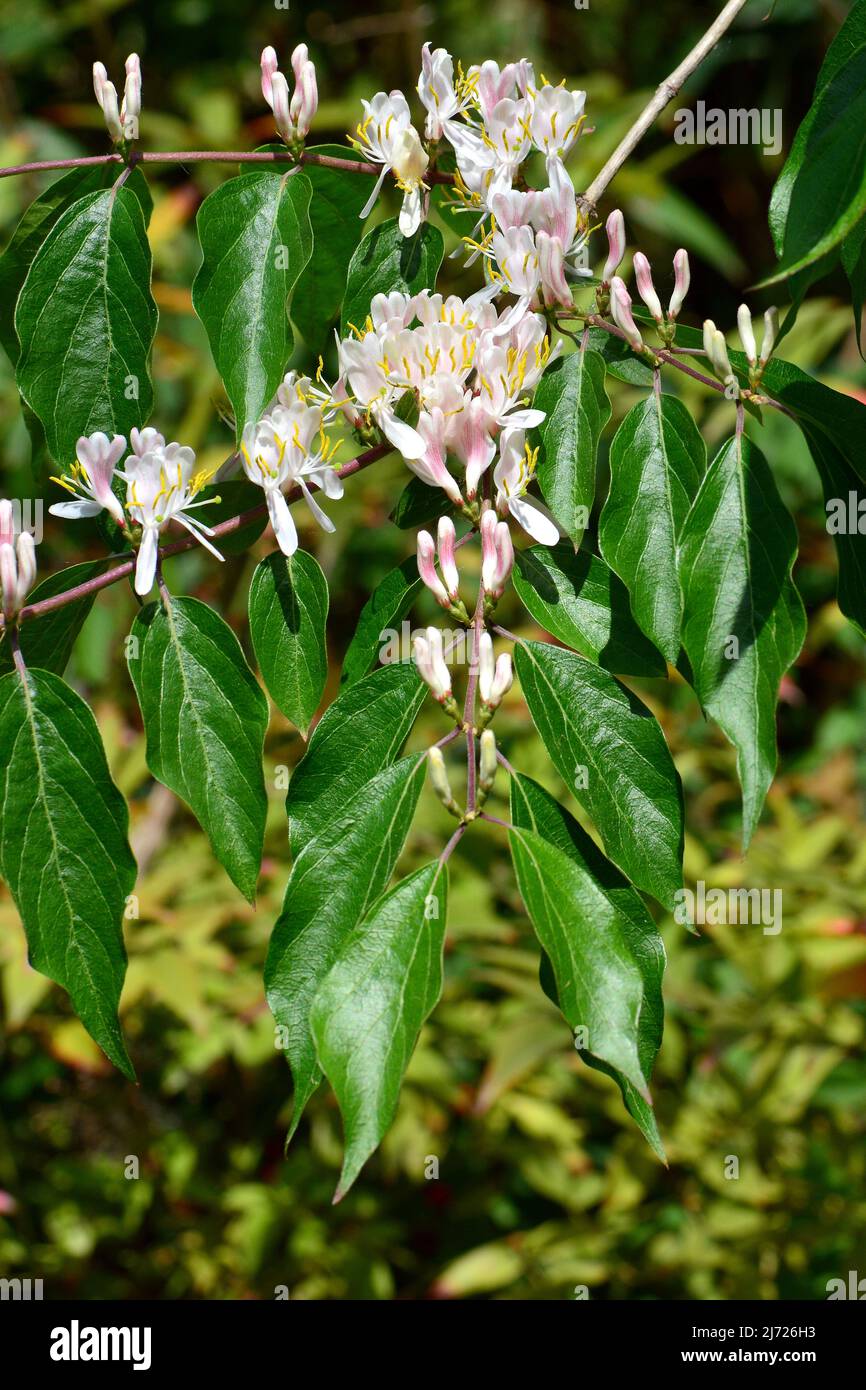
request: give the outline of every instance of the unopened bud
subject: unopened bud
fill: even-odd
[[[437,574],[435,566],[435,543],[432,536],[429,532],[423,530],[418,532],[417,543],[417,562],[419,574],[423,582],[431,591],[439,604],[445,608],[450,607],[450,596],[444,585]]]
[[[105,120],[106,126],[113,141],[118,142],[124,138],[124,132],[121,124],[117,92],[114,85],[108,78],[105,66],[98,62],[93,65],[93,77],[94,91]]]
[[[712,320],[705,320],[703,327],[703,335],[704,347],[711,366],[717,377],[726,384],[731,381],[736,381],[729,359],[724,335],[715,325]]]
[[[135,139],[138,135],[138,123],[141,112],[141,76],[140,59],[136,53],[128,55],[125,66],[126,75],[123,100],[120,115],[124,136],[128,139]]]
[[[443,516],[439,519],[437,532],[439,564],[448,598],[455,604],[459,598],[459,575],[455,558],[456,542],[456,532],[453,521],[448,516]]]
[[[428,749],[427,757],[428,769],[432,786],[437,796],[448,809],[459,816],[460,812],[455,803],[448,777],[444,758],[440,748],[435,746]]]
[[[17,595],[19,607],[23,605],[25,598],[35,582],[37,574],[36,554],[34,538],[29,532],[23,532],[17,537],[16,548],[17,568],[18,572]]]
[[[491,790],[495,779],[497,768],[497,755],[495,735],[491,729],[485,729],[480,736],[479,774],[479,788],[485,795]]]
[[[772,305],[764,314],[764,330],[759,362],[764,365],[769,359],[778,336],[779,326],[779,320],[778,309]]]
[[[489,711],[495,710],[511,686],[513,679],[511,655],[503,652],[494,662],[492,640],[488,634],[484,632],[481,636],[479,647],[479,692],[482,703]]]
[[[756,342],[753,330],[751,312],[746,304],[740,304],[737,313],[737,321],[740,338],[749,363],[753,368],[756,364],[758,356]]]
[[[418,671],[438,701],[443,704],[451,698],[451,678],[444,656],[441,630],[430,625],[423,633],[416,634],[413,643],[413,653]]]
[[[634,268],[637,287],[641,298],[657,323],[662,322],[664,317],[661,304],[655,289],[652,278],[651,267],[647,257],[641,252],[637,252],[634,257]]]
[[[686,250],[681,248],[675,254],[673,261],[675,276],[674,288],[668,308],[668,319],[676,319],[688,292],[690,281],[690,268],[688,255]]]
[[[615,324],[625,335],[633,350],[640,351],[643,346],[642,336],[633,318],[631,309],[632,301],[624,282],[620,277],[614,276],[611,282],[610,295],[610,303],[611,313]]]
[[[602,280],[609,283],[625,255],[626,244],[624,218],[621,210],[616,209],[609,216],[606,223],[606,230],[609,247],[609,253],[602,272]]]

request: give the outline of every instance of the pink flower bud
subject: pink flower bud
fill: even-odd
[[[17,584],[17,601],[19,609],[23,604],[26,596],[36,580],[37,570],[35,544],[33,537],[29,532],[23,532],[17,537],[16,552],[18,577]]]
[[[4,499],[0,501],[0,544],[13,545],[15,536],[14,509],[11,501]]]
[[[140,59],[136,53],[128,55],[125,66],[126,75],[123,100],[120,116],[124,134],[127,139],[136,139],[138,135],[138,123],[141,112],[141,93],[142,85],[141,78]]]
[[[438,526],[438,552],[439,564],[446,591],[452,603],[457,602],[459,595],[459,575],[455,559],[456,533],[453,521],[448,516],[444,516],[439,519]]]
[[[675,254],[673,261],[675,276],[674,290],[671,296],[667,316],[671,319],[676,319],[688,291],[690,283],[690,268],[688,255],[685,249],[680,248]]]
[[[435,566],[435,545],[432,535],[428,532],[423,530],[418,533],[417,542],[417,561],[419,574],[423,582],[431,591],[440,605],[446,608],[450,605],[449,595],[445,587],[439,578]]]
[[[7,623],[13,622],[17,616],[18,606],[18,576],[15,549],[11,544],[5,543],[0,546],[0,589],[3,611]]]
[[[611,282],[610,291],[610,302],[611,312],[614,322],[626,336],[631,347],[637,351],[641,349],[643,345],[641,334],[633,318],[631,310],[632,301],[624,282],[620,277],[614,276]]]
[[[740,338],[748,360],[751,366],[756,366],[758,355],[756,342],[752,324],[751,312],[746,304],[740,304],[737,313],[737,321]]]
[[[485,631],[479,635],[477,652],[478,660],[478,683],[479,693],[483,704],[489,705],[491,692],[495,673],[495,663],[492,639],[489,633]]]
[[[609,216],[606,223],[606,230],[609,247],[609,253],[602,272],[602,280],[607,283],[612,279],[625,254],[626,245],[624,219],[621,210],[616,209]]]
[[[637,252],[634,257],[634,269],[638,291],[641,298],[657,323],[663,322],[663,311],[653,283],[650,264],[647,257],[641,252]]]
[[[501,702],[504,696],[510,689],[513,682],[512,659],[510,653],[505,652],[500,654],[496,661],[494,676],[490,687],[489,698],[486,702],[490,708],[495,709]]]
[[[278,59],[273,46],[267,46],[261,53],[261,79],[263,96],[268,105],[272,106],[272,76],[278,69]]]
[[[290,115],[290,102],[288,84],[284,74],[276,70],[272,75],[271,82],[272,107],[275,124],[280,135],[286,140],[291,139],[293,134]]]
[[[496,545],[496,528],[498,524],[497,517],[495,510],[489,508],[482,513],[480,524],[480,533],[482,557],[481,577],[483,590],[487,593],[492,593],[494,587],[497,562]]]
[[[318,101],[317,84],[314,64],[309,60],[307,46],[300,43],[293,52],[291,62],[295,80],[295,90],[292,97],[290,109],[290,118],[298,136],[303,137],[308,133],[317,109]]]

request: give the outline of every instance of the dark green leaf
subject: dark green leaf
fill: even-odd
[[[682,883],[683,819],[681,785],[659,724],[643,703],[607,672],[566,650],[537,642],[519,642],[515,648],[515,665],[530,713],[551,758],[567,785],[593,818],[610,857],[636,885],[670,908]]]
[[[283,906],[272,935],[265,970],[265,982],[269,1006],[278,1024],[286,1030],[285,1042],[294,1082],[294,1105],[290,1135],[294,1133],[307,1101],[322,1079],[310,1027],[310,1010],[317,990],[359,922],[387,886],[409,830],[424,777],[425,756],[415,754],[385,768],[352,796],[344,794],[337,810],[313,838],[306,842],[293,863]]]
[[[335,1202],[348,1191],[369,1156],[373,1153],[395,1117],[402,1081],[423,1024],[438,1001],[442,986],[442,961],[446,913],[447,871],[437,860],[413,873],[379,899],[343,947],[312,1002],[310,1022],[319,1062],[335,1093],[343,1116],[345,1155]]]
[[[325,633],[329,598],[327,581],[315,559],[302,549],[289,558],[277,551],[265,558],[256,568],[249,591],[250,633],[257,661],[267,689],[280,709],[305,736],[323,693],[328,669]]]
[[[628,587],[634,618],[670,663],[675,664],[679,655],[682,600],[676,569],[676,551],[679,533],[706,467],[706,450],[699,431],[687,408],[676,397],[655,393],[629,410],[612,443],[610,453],[611,487],[599,520],[599,544],[602,556]]]
[[[662,1038],[664,1013],[662,991],[665,955],[660,935],[641,898],[618,871],[603,855],[575,819],[535,782],[519,774],[511,779],[511,820],[516,827],[533,832],[573,862],[570,878],[579,889],[576,898],[569,898],[563,932],[557,928],[563,919],[548,910],[546,920],[553,929],[556,952],[544,957],[555,982],[555,1000],[574,1028],[573,1016],[582,1016],[584,1024],[589,1022],[586,1009],[604,1008],[603,991],[586,977],[586,965],[597,965],[596,945],[606,946],[605,938],[624,948],[641,975],[642,993],[638,1011],[636,1045],[643,1086],[639,1089],[622,1073],[594,1051],[594,1033],[590,1027],[589,1048],[580,1050],[581,1059],[612,1076],[619,1083],[626,1106],[651,1146],[663,1162],[665,1157],[653,1110],[645,1098]],[[609,976],[602,975],[602,983],[617,991],[617,970]]]
[[[734,439],[722,447],[708,470],[682,532],[680,567],[685,603],[683,642],[692,669],[695,689],[705,711],[714,718],[736,749],[738,770],[743,792],[743,842],[747,846],[756,827],[776,766],[775,712],[780,681],[799,653],[805,634],[805,614],[790,574],[797,547],[796,529],[780,498],[766,461],[748,439]]]
[[[118,1020],[118,1005],[127,966],[121,923],[126,901],[135,884],[136,866],[127,842],[128,816],[126,804],[111,779],[95,720],[85,703],[53,673],[32,669],[23,680],[15,671],[0,679],[0,755],[5,791],[0,833],[0,866],[23,920],[32,966],[66,989],[84,1026],[114,1064],[130,1079],[135,1079]]]
[[[305,172],[313,188],[310,210],[313,238],[313,253],[295,288],[292,303],[292,317],[311,352],[322,352],[330,337],[331,329],[340,316],[350,260],[361,238],[364,225],[360,215],[370,193],[370,179],[350,175],[338,170],[306,163]],[[344,146],[324,145],[309,148],[308,153],[364,160],[361,155]]]
[[[147,762],[152,774],[189,804],[232,880],[250,901],[254,901],[261,859],[267,803],[262,767],[263,740],[268,720],[268,703],[247,665],[235,634],[211,608],[194,598],[173,598],[169,608],[153,602],[137,614],[128,649],[129,667],[143,715],[147,744]]]
[[[628,384],[643,387],[651,387],[653,382],[653,372],[651,367],[640,358],[636,357],[625,341],[603,329],[590,329],[588,346],[603,358],[608,374]],[[636,309],[634,317],[639,318],[639,314]]]
[[[346,690],[328,707],[312,734],[307,753],[294,771],[286,800],[292,851],[296,854],[341,812],[346,803],[365,783],[397,758],[428,691],[412,663],[396,663],[381,667]]]
[[[628,592],[616,575],[603,561],[585,551],[574,552],[568,543],[551,548],[537,545],[517,553],[513,579],[517,594],[535,620],[556,638],[608,670],[622,674],[664,676],[667,670],[664,660],[637,626],[630,610]]]
[[[125,185],[118,190],[92,193],[77,201],[62,214],[38,251],[20,293],[14,322],[22,350],[17,365],[17,382],[22,395],[42,423],[51,455],[63,467],[74,459],[77,438],[98,431],[128,435],[132,427],[141,427],[150,414],[153,394],[150,373],[150,354],[157,323],[157,310],[151,294],[151,258],[140,201]]]
[[[78,635],[93,605],[95,595],[92,594],[72,601],[37,618],[22,622],[20,639],[22,652],[28,665],[62,675]],[[103,572],[107,560],[101,560],[74,565],[48,577],[35,587],[28,597],[28,604],[35,604],[71,589]],[[13,658],[7,642],[0,644],[0,674],[5,673],[13,668]]]
[[[308,178],[295,167],[286,172],[268,169],[241,174],[216,189],[203,203],[196,219],[204,258],[193,285],[193,305],[207,332],[213,356],[234,410],[238,439],[247,423],[257,420],[273,397],[285,373],[294,342],[288,315],[290,293],[312,253],[312,235],[308,210],[312,191]]]
[[[444,515],[455,516],[455,508],[440,488],[431,486],[415,476],[405,487],[399,497],[390,518],[399,528],[412,530],[422,527],[428,527]]]
[[[349,267],[342,316],[342,336],[347,336],[352,325],[363,333],[372,300],[377,293],[401,292],[410,296],[425,288],[433,288],[444,252],[444,243],[439,229],[424,221],[412,237],[404,238],[394,218],[375,227],[366,234],[352,257]]]
[[[610,417],[610,405],[604,388],[605,364],[599,353],[582,348],[552,365],[543,375],[536,390],[533,406],[546,412],[546,419],[537,431],[539,439],[538,480],[544,498],[552,513],[576,547],[580,544],[595,497],[596,459],[600,436]]]
[[[18,358],[19,346],[14,326],[14,315],[18,295],[37,252],[60,217],[76,201],[92,192],[110,188],[118,178],[117,165],[103,164],[72,169],[52,183],[26,210],[0,260],[0,342],[14,365]],[[135,169],[124,185],[139,198],[146,227],[153,205],[142,171]]]

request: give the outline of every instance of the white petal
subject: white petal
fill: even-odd
[[[404,237],[410,237],[417,231],[422,219],[422,201],[420,187],[405,194],[399,216],[399,229]]]
[[[384,165],[376,182],[372,194],[359,215],[362,220],[368,216],[372,209],[381,190],[386,175],[388,171],[387,165]]]
[[[335,525],[314,499],[303,478],[299,478],[298,482],[308,506],[314,518],[323,530],[332,533],[336,530]]]
[[[224,557],[203,533],[204,528],[200,527],[190,518],[182,513],[177,513],[173,518],[188,530],[200,544],[219,560],[223,561]]]
[[[381,412],[377,422],[388,440],[401,454],[407,460],[419,459],[427,452],[427,444],[420,434],[413,428],[406,423],[385,412]]]
[[[51,505],[49,509],[51,514],[68,519],[78,519],[97,515],[104,509],[97,501],[77,500],[76,501],[64,502]]]
[[[555,524],[540,508],[520,497],[511,497],[508,501],[509,510],[521,526],[530,536],[541,544],[549,546],[556,545],[561,537]]]
[[[507,413],[502,423],[504,428],[512,429],[517,428],[522,430],[534,428],[542,424],[546,417],[546,412],[536,409],[528,408]]]
[[[134,588],[137,594],[144,596],[150,592],[153,586],[155,577],[157,560],[159,533],[155,527],[147,527],[144,531],[136,563]]]
[[[294,554],[298,546],[298,540],[297,531],[286,500],[282,493],[274,489],[269,489],[266,494],[267,505],[272,527],[281,550],[288,556]]]

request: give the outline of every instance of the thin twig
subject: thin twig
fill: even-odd
[[[283,151],[131,151],[127,159],[115,152],[97,156],[74,157],[65,159],[38,161],[0,168],[0,179],[17,175],[95,166],[114,163],[125,164],[131,169],[140,164],[242,163],[265,164],[283,163],[316,165],[363,175],[378,176],[382,166],[364,161],[303,151],[299,157],[287,150]],[[427,173],[424,180],[429,183],[449,184],[454,182],[454,174],[434,170]]]
[[[462,822],[456,829],[441,853],[439,857],[440,866],[444,866],[467,830],[467,823]]]
[[[700,40],[677,67],[658,88],[652,98],[583,195],[585,202],[593,208],[605,190],[646,132],[681,89],[684,83],[710,52],[746,4],[746,0],[729,0],[726,5]]]

